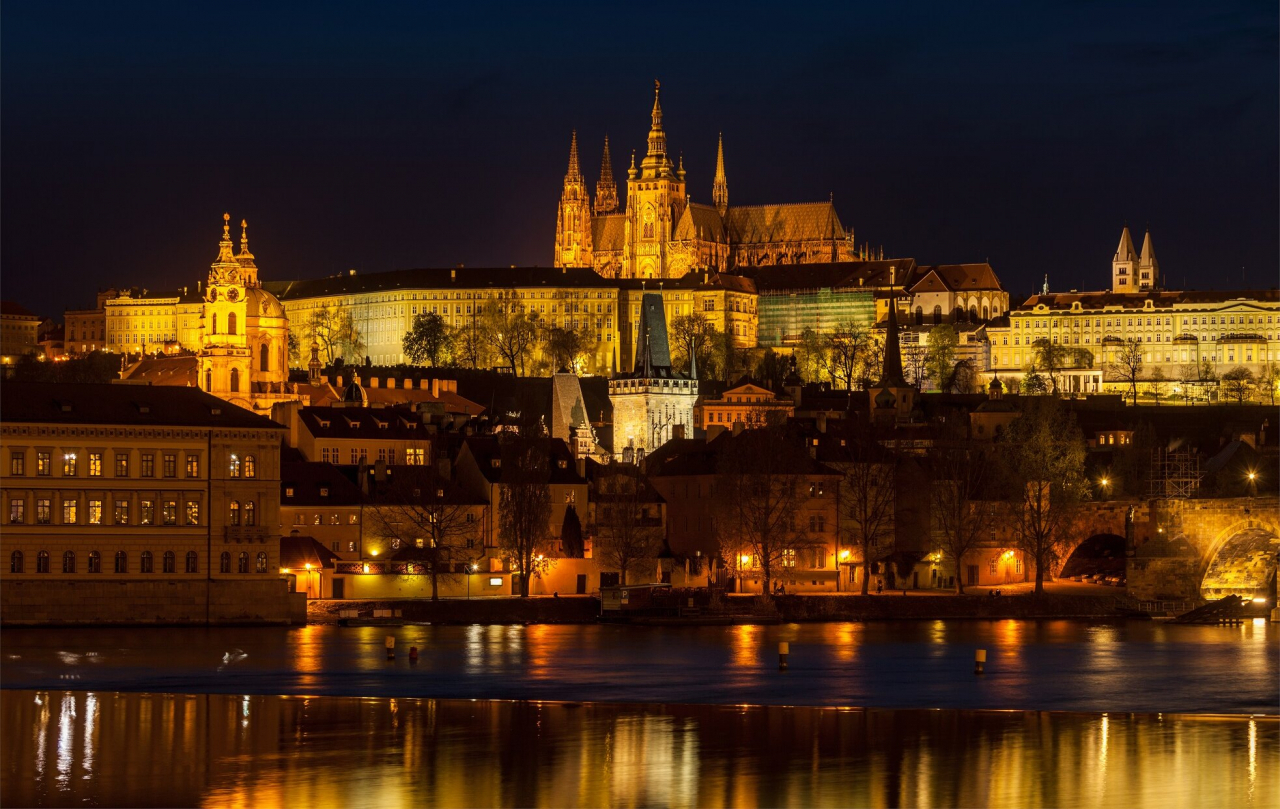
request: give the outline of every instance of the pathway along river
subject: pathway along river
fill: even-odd
[[[1279,626],[1256,622],[1234,627],[1183,627],[1143,623],[961,621],[700,628],[636,628],[604,626],[6,630],[0,669],[0,805],[325,806],[607,806],[611,805],[1145,807],[1275,806],[1280,789],[1280,721],[1276,717]],[[987,674],[972,674],[973,651],[988,649]],[[775,648],[790,642],[790,669],[779,673]],[[388,662],[382,640],[397,637],[397,659]],[[408,660],[408,646],[422,650],[416,665]]]

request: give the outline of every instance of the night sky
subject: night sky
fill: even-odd
[[[1278,152],[1277,4],[1215,1],[1194,4],[1028,3],[888,3],[877,6],[725,3],[561,7],[550,15],[540,5],[316,3],[272,10],[222,3],[4,3],[0,38],[0,115],[3,295],[44,314],[91,305],[95,288],[111,284],[171,288],[206,278],[225,210],[250,222],[251,245],[265,279],[320,277],[353,268],[367,272],[419,266],[549,264],[571,129],[577,128],[590,187],[598,178],[601,142],[608,132],[619,179],[634,148],[643,156],[654,78],[661,79],[669,150],[684,155],[693,200],[710,203],[717,131],[724,133],[731,205],[835,199],[840,216],[861,241],[928,263],[989,260],[1015,296],[1033,291],[1047,271],[1052,289],[1103,288],[1122,225],[1151,229],[1168,287],[1271,287],[1277,284]]]

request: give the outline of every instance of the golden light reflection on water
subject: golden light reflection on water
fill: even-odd
[[[537,703],[401,699],[0,691],[0,738],[6,751],[0,799],[4,805],[82,804],[87,796],[104,805],[162,804],[225,807],[362,805],[388,807],[434,804],[476,806],[843,806],[848,805],[1161,807],[1274,805],[1280,774],[1271,764],[1280,752],[1280,721],[1275,718],[1027,712],[909,711]]]

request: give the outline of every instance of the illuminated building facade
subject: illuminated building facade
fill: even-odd
[[[15,302],[3,301],[0,305],[0,355],[6,364],[12,363],[25,354],[32,354],[38,351],[38,335],[41,318]]]
[[[609,382],[609,395],[613,408],[613,456],[629,462],[638,460],[674,437],[692,437],[694,421],[693,407],[698,397],[696,362],[689,374],[682,374],[672,369],[663,296],[646,292],[640,301],[639,328],[632,371],[615,375]]]
[[[284,621],[288,618],[285,588],[278,572],[281,426],[191,388],[128,385],[13,383],[6,386],[6,407],[0,434],[3,438],[2,499],[6,512],[0,543],[6,567],[1,575],[5,621],[66,623],[203,622],[210,620]]]
[[[847,261],[857,258],[852,231],[841,224],[832,202],[730,207],[722,137],[719,141],[711,205],[693,203],[687,193],[684,161],[674,162],[669,157],[657,82],[645,155],[637,167],[634,153],[627,174],[626,205],[621,212],[606,139],[600,178],[593,204],[580,166],[576,131],[571,140],[570,158],[558,209],[554,265],[593,267],[604,276],[628,278],[677,278],[694,269],[729,271],[755,265]]]

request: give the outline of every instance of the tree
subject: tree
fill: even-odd
[[[896,480],[897,457],[879,445],[867,426],[859,428],[850,446],[852,461],[844,466],[841,484],[840,514],[852,543],[860,549],[862,572],[861,592],[868,595],[871,569],[874,557],[884,555],[881,548],[893,540],[895,529]]]
[[[1243,366],[1236,366],[1223,374],[1221,380],[1221,387],[1225,397],[1235,399],[1238,404],[1251,396],[1254,380],[1254,376],[1251,370]]]
[[[1184,405],[1188,405],[1192,394],[1192,388],[1199,380],[1199,370],[1198,365],[1191,363],[1179,366],[1178,374]]]
[[[1083,474],[1085,450],[1080,430],[1073,415],[1056,398],[1027,399],[1022,413],[1001,436],[999,450],[1005,511],[1015,544],[1036,568],[1035,593],[1042,593],[1045,573],[1055,563],[1069,538],[1079,503],[1088,493]]]
[[[776,426],[750,430],[725,440],[729,442],[718,459],[716,483],[717,526],[725,556],[736,559],[741,554],[749,554],[760,572],[765,596],[772,597],[772,581],[782,569],[795,566],[799,555],[813,546],[800,516],[800,486],[812,467],[812,461],[801,445],[787,439],[784,427]]]
[[[766,348],[755,368],[755,376],[763,384],[775,391],[782,391],[787,373],[785,361],[771,348]]]
[[[447,356],[450,340],[450,330],[440,315],[425,312],[415,316],[410,329],[404,336],[402,341],[403,351],[412,364],[428,364],[433,367],[439,366],[443,358]]]
[[[797,364],[798,373],[806,382],[819,382],[827,364],[827,353],[828,349],[825,337],[810,327],[801,332],[799,343],[796,347],[793,354]]]
[[[477,503],[466,492],[430,467],[400,467],[395,470],[395,478],[372,493],[373,507],[366,510],[374,531],[385,537],[398,540],[403,547],[393,558],[419,567],[430,579],[432,600],[439,600],[439,582],[455,579],[455,562],[466,555],[468,546],[476,544],[482,522],[476,518]]]
[[[301,348],[297,334],[293,329],[288,332],[287,343],[289,361],[292,367],[296,367],[301,364]]]
[[[951,380],[959,339],[956,330],[949,324],[940,324],[931,328],[927,336],[926,358],[927,376],[933,379],[937,390],[946,390]]]
[[[956,363],[947,389],[956,393],[967,393],[980,392],[978,374],[973,365],[967,358]]]
[[[342,359],[349,363],[357,361],[366,347],[360,331],[349,309],[329,304],[311,311],[306,326],[308,335],[318,344],[326,364],[332,365],[337,359]]]
[[[501,457],[502,471],[499,500],[499,545],[511,566],[520,578],[520,596],[528,597],[531,577],[542,573],[541,552],[548,538],[551,510],[550,487],[550,460],[544,439],[539,436],[507,435],[503,439]]]
[[[583,323],[576,328],[564,328],[555,326],[545,329],[543,353],[551,364],[551,371],[555,373],[564,368],[576,373],[582,370],[591,356],[595,353],[597,342],[593,333]]]
[[[521,375],[531,356],[539,336],[539,326],[537,314],[524,312],[522,306],[513,300],[500,299],[486,303],[480,316],[482,333],[489,346],[501,361],[511,368],[513,376]]]
[[[487,337],[480,329],[473,318],[471,322],[461,324],[450,331],[449,344],[452,348],[453,358],[456,364],[474,369],[489,365],[491,354],[490,345]]]
[[[678,370],[688,374],[692,357],[696,357],[700,378],[710,378],[717,331],[713,324],[700,311],[691,314],[679,316],[672,320],[668,331],[672,350],[672,360]]]
[[[1264,388],[1269,399],[1270,404],[1274,406],[1276,404],[1277,388],[1280,387],[1280,364],[1273,361],[1269,361],[1264,366],[1258,380],[1260,386]]]
[[[1049,392],[1049,387],[1043,375],[1040,374],[1033,364],[1024,376],[1021,382],[1022,392],[1027,395],[1040,396]]]
[[[1137,388],[1144,362],[1142,343],[1134,339],[1128,339],[1116,351],[1114,361],[1109,364],[1108,368],[1113,377],[1129,385],[1131,403],[1136,404],[1138,392]]]
[[[843,386],[846,390],[852,390],[855,382],[860,378],[861,368],[866,362],[870,337],[869,331],[861,324],[855,321],[847,321],[837,326],[836,330],[826,336],[827,374],[837,387]]]
[[[1157,404],[1165,392],[1167,385],[1167,379],[1162,368],[1157,366],[1152,372],[1149,378],[1149,388]]]
[[[654,498],[637,467],[630,465],[610,466],[596,478],[597,489],[592,499],[596,514],[596,539],[593,545],[593,555],[606,565],[619,571],[619,583],[625,586],[630,568],[638,561],[652,557],[658,552],[662,539],[659,516],[648,514]]]
[[[956,430],[950,430],[951,435],[936,441],[928,452],[933,479],[930,491],[930,501],[934,533],[939,549],[952,564],[955,571],[956,594],[964,594],[961,566],[966,555],[978,545],[990,519],[984,508],[981,499],[988,476],[988,459],[984,450],[975,443],[967,440]]]
[[[913,333],[911,342],[902,342],[900,346],[904,372],[907,381],[918,389],[922,389],[929,374],[929,360],[927,346],[919,343]]]

